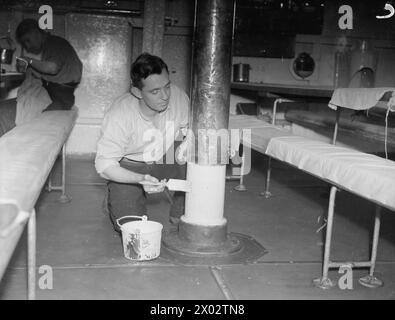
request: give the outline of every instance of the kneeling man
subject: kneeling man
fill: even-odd
[[[119,97],[113,104],[106,114],[102,125],[101,136],[98,142],[95,163],[97,172],[104,178],[108,180],[108,186],[105,204],[115,230],[119,232],[116,220],[124,216],[133,215],[143,215],[147,213],[146,202],[146,193],[158,193],[164,191],[164,184],[154,185],[149,185],[170,178],[185,179],[186,166],[178,164],[179,155],[174,156],[174,150],[178,150],[181,132],[185,135],[188,122],[189,100],[186,94],[176,86],[170,83],[168,68],[161,58],[145,53],[138,57],[132,65],[131,72],[132,87],[131,92]],[[180,192],[174,192],[170,213],[170,222],[177,223],[184,210],[185,193]]]

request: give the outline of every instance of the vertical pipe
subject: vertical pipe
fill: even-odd
[[[338,132],[339,124],[341,110],[339,106],[336,111],[336,115],[335,126],[332,140],[332,144],[334,145],[336,144]]]
[[[193,60],[192,103],[190,115],[192,134],[189,141],[188,152],[187,178],[192,184],[192,191],[186,195],[185,214],[182,218],[183,222],[197,225],[210,226],[226,225],[226,221],[223,217],[225,188],[225,181],[226,165],[229,159],[229,137],[228,130],[231,71],[231,57],[234,10],[234,0],[229,0],[197,0]]]
[[[223,217],[224,215],[225,186],[226,176],[226,166],[203,166],[193,163],[188,163],[187,172],[187,180],[192,182],[192,191],[186,194],[185,209],[185,215],[181,218],[184,222],[199,225],[210,226],[225,225],[227,220]]]
[[[193,29],[192,44],[191,57],[190,74],[189,85],[190,83],[189,92],[189,97],[192,97],[192,93],[193,73],[194,58],[195,42],[196,35],[197,17],[197,4],[198,0],[194,0],[194,16]]]
[[[64,143],[62,149],[62,182],[61,189],[62,193],[61,196],[63,197],[67,196],[65,194],[66,174],[66,143]]]
[[[191,128],[194,135],[194,145],[189,147],[195,149],[189,153],[195,155],[191,161],[203,165],[212,165],[225,164],[224,159],[228,160],[228,148],[220,148],[219,143],[210,143],[219,130],[228,128],[231,70],[232,27],[233,21],[233,0],[199,0],[197,7],[196,29],[193,59],[194,75],[192,85],[192,97]],[[209,132],[213,129],[217,132]]]

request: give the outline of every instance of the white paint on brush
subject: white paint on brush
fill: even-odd
[[[224,212],[225,183],[226,167],[225,165],[212,166],[205,166],[192,163],[187,163],[187,180],[191,183],[192,187],[190,192],[186,193],[185,214],[180,218],[187,223],[208,226],[217,226],[226,224],[226,220],[223,216]]]

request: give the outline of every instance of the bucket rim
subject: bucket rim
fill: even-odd
[[[141,231],[142,235],[143,234],[154,232],[158,232],[163,230],[163,226],[161,223],[154,221],[131,221],[125,223],[120,226],[121,231],[124,232],[131,233],[134,227],[135,228],[139,228],[150,227],[155,228],[155,230],[149,231]]]
[[[121,220],[128,218],[140,219],[142,221],[148,221],[148,217],[146,215],[138,216],[134,215],[130,215],[128,216],[123,216],[117,219],[116,218],[116,223],[119,228],[121,229],[123,227],[121,226],[129,222],[127,222],[123,224],[121,224],[120,223]],[[129,221],[132,222],[134,221]]]

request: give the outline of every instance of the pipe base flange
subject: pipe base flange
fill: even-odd
[[[256,262],[260,258],[267,253],[267,250],[251,237],[242,234],[234,233],[227,234],[226,241],[219,244],[214,244],[210,246],[200,246],[180,238],[176,230],[164,234],[160,258],[183,265],[226,265],[252,263]]]

